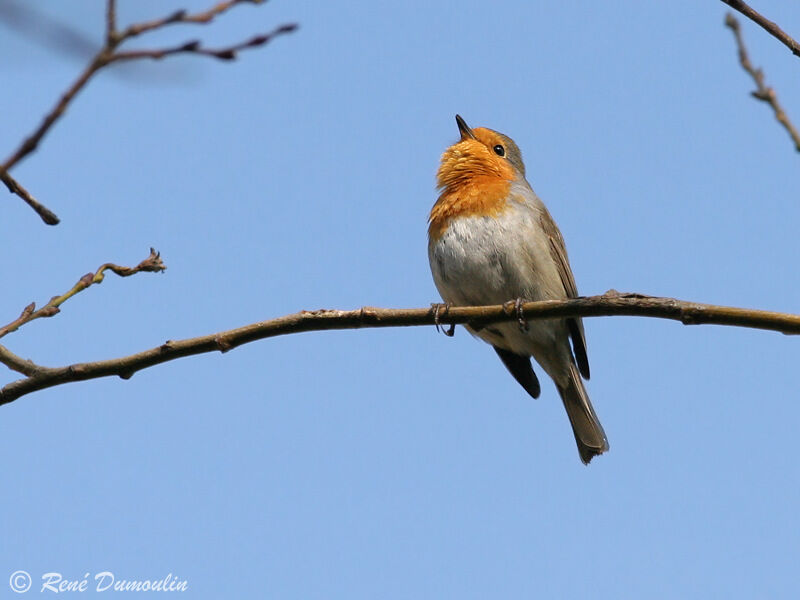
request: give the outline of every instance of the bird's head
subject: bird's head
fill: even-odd
[[[459,141],[447,149],[442,156],[437,176],[438,188],[449,188],[470,183],[476,178],[495,178],[510,181],[519,176],[525,177],[525,169],[520,150],[514,141],[505,135],[487,128],[470,128],[460,115],[456,115],[456,120],[461,137]]]

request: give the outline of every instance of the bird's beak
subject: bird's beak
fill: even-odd
[[[461,136],[461,141],[468,139],[476,139],[474,133],[470,127],[466,123],[460,115],[456,115],[455,119]]]

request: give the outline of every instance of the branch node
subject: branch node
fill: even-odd
[[[215,335],[214,341],[218,350],[223,354],[229,351],[234,347],[228,338],[221,334]]]
[[[362,306],[359,311],[359,321],[362,323],[376,323],[380,322],[380,318],[375,308],[376,307]]]
[[[677,301],[673,303],[676,310],[678,310],[680,314],[680,320],[685,325],[698,325],[707,322],[706,312],[705,307],[695,304],[690,304],[686,305]]]
[[[40,311],[40,317],[52,317],[60,312],[60,308],[56,306],[44,306]]]
[[[181,21],[186,17],[187,13],[186,9],[181,9],[170,15],[165,19],[164,24],[170,24]]]

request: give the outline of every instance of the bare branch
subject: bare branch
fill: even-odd
[[[117,37],[118,35],[116,25],[116,0],[107,0],[106,19],[106,47],[113,47],[117,42]]]
[[[800,56],[800,44],[784,31],[775,23],[766,18],[755,10],[742,0],[721,0],[726,4],[739,12],[757,24],[790,49],[794,55]]]
[[[38,365],[29,360],[21,358],[3,346],[0,345],[0,363],[4,364],[13,370],[27,376],[32,376],[39,375],[48,369]]]
[[[0,167],[0,176],[11,192],[16,194],[32,207],[46,224],[54,225],[59,223],[59,219],[54,213],[34,199],[22,186],[12,179],[8,171],[21,160],[35,150],[45,135],[59,118],[64,114],[68,105],[94,74],[107,63],[107,50],[104,49],[95,56],[84,71],[60,98],[35,131],[25,139],[17,149]],[[13,188],[8,182],[13,181]]]
[[[0,167],[0,176],[11,192],[18,195],[36,211],[45,223],[52,225],[58,224],[59,220],[54,213],[34,199],[22,186],[12,179],[9,170],[25,157],[36,149],[44,136],[58,119],[63,115],[67,107],[72,100],[98,70],[107,63],[104,51],[100,51],[83,72],[61,97],[36,130],[24,140],[18,148]],[[8,183],[13,181],[13,186]]]
[[[111,376],[128,379],[140,370],[183,357],[216,351],[225,352],[241,345],[265,338],[311,331],[468,323],[479,326],[495,322],[518,320],[516,308],[507,305],[471,307],[451,307],[442,312],[437,307],[412,309],[388,309],[368,307],[350,311],[330,310],[304,311],[222,332],[184,340],[168,341],[160,346],[129,356],[95,362],[81,363],[55,368],[39,367],[34,374],[8,384],[0,390],[0,405],[11,402],[26,394],[61,384]],[[570,316],[596,317],[625,315],[676,320],[686,324],[713,324],[761,329],[790,334],[800,334],[800,315],[696,303],[634,294],[622,294],[610,289],[605,295],[573,299],[525,303],[521,307],[525,319],[562,318]],[[0,352],[0,362],[4,362]]]
[[[750,94],[757,99],[767,103],[771,106],[778,121],[788,132],[798,152],[800,152],[800,134],[791,122],[778,100],[774,89],[765,85],[763,70],[754,68],[750,60],[743,39],[739,23],[732,13],[728,13],[724,23],[733,31],[738,49],[739,60],[742,67],[755,81],[757,89]]]
[[[128,39],[150,31],[174,24],[207,24],[211,22],[218,16],[238,4],[248,3],[253,4],[261,4],[266,0],[228,0],[219,3],[206,11],[190,14],[185,10],[179,10],[165,17],[146,22],[131,25],[124,30],[121,35],[121,39]]]
[[[170,48],[147,50],[136,50],[116,53],[111,57],[111,61],[125,61],[148,58],[158,60],[170,55],[182,53],[192,53],[211,57],[223,60],[235,60],[239,51],[264,45],[279,35],[293,32],[297,26],[293,24],[278,27],[269,33],[255,36],[244,42],[219,49],[204,48],[198,40],[192,40],[181,45]]]
[[[121,277],[127,277],[140,272],[163,272],[166,268],[158,253],[151,247],[149,256],[135,267],[129,267],[119,266],[112,263],[107,263],[98,268],[96,272],[87,274],[80,278],[76,284],[67,292],[59,296],[55,296],[44,306],[36,311],[35,303],[29,304],[22,312],[19,317],[10,323],[0,328],[0,338],[15,331],[23,325],[35,319],[54,316],[60,312],[60,305],[73,296],[94,284],[98,284],[102,282],[105,276],[105,271],[110,271]],[[0,361],[12,368],[14,367],[0,356]]]
[[[49,209],[40,203],[20,184],[4,169],[0,167],[0,178],[12,194],[15,194],[24,200],[42,219],[47,225],[55,225],[60,222],[59,218]]]
[[[214,18],[238,4],[261,4],[265,0],[229,0],[218,3],[208,10],[193,14],[181,10],[161,19],[129,26],[122,33],[116,30],[116,0],[107,0],[105,44],[92,59],[81,74],[60,98],[41,123],[0,166],[0,178],[11,192],[19,196],[37,212],[45,223],[53,225],[60,221],[55,214],[35,200],[24,188],[11,177],[9,171],[23,159],[36,150],[46,134],[63,115],[74,98],[86,85],[95,73],[113,62],[147,58],[155,59],[178,53],[190,53],[209,56],[225,60],[233,60],[240,50],[264,45],[276,36],[294,31],[298,25],[290,24],[281,26],[267,34],[256,36],[242,43],[219,49],[204,48],[197,40],[171,48],[156,50],[139,50],[127,52],[116,52],[117,48],[126,40],[174,23],[211,23]]]
[[[20,146],[1,166],[5,171],[9,170],[25,157],[36,149],[44,136],[58,119],[63,115],[68,105],[94,74],[108,62],[100,51],[93,59],[82,73],[60,98],[53,108],[45,117],[37,129],[23,141]]]

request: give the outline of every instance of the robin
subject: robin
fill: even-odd
[[[437,288],[447,305],[492,305],[515,301],[518,312],[522,299],[533,301],[573,298],[578,295],[562,235],[547,209],[528,183],[520,150],[514,141],[501,133],[485,128],[471,129],[460,115],[455,115],[461,139],[444,152],[437,175],[437,186],[440,194],[430,213],[428,254],[433,277]],[[581,378],[590,379],[583,325],[579,317],[490,324],[484,327],[465,325],[469,331],[492,346],[508,370],[533,399],[540,395],[540,385],[531,363],[532,356],[554,382],[562,399],[574,433],[580,457],[584,464],[609,449],[605,434],[592,406]]]

